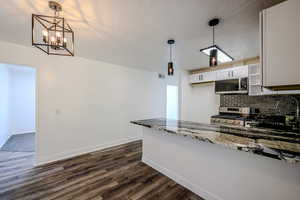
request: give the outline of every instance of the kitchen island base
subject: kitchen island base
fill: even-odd
[[[186,137],[181,136],[150,128],[142,127],[143,133],[143,162],[154,168],[195,193],[207,200],[251,200],[255,199],[270,200],[280,200],[284,199],[291,200],[299,200],[300,194],[300,166],[297,164],[291,164],[274,159],[231,149]]]

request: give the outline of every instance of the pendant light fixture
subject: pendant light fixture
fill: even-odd
[[[205,54],[209,56],[209,64],[211,67],[219,65],[218,64],[218,62],[224,63],[225,62],[229,62],[234,60],[232,57],[215,44],[215,26],[217,26],[218,25],[220,21],[218,18],[214,18],[208,22],[208,25],[213,28],[213,45],[206,48],[201,49],[200,51]]]
[[[49,55],[74,56],[74,32],[64,18],[59,16],[59,12],[62,11],[62,6],[58,3],[54,1],[49,1],[49,8],[54,11],[54,16],[49,16],[32,14],[32,45],[36,47]]]
[[[169,44],[170,48],[170,59],[168,63],[168,75],[171,76],[174,74],[174,69],[172,59],[172,45],[175,44],[175,40],[173,39],[171,39],[166,42]]]

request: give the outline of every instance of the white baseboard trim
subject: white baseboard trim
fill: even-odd
[[[152,160],[147,158],[143,156],[142,158],[142,162],[143,162],[156,170],[162,173],[181,185],[187,188],[193,192],[206,200],[223,200],[223,199],[199,187],[199,186],[192,183],[185,178],[162,166],[161,166]]]
[[[14,135],[26,134],[31,133],[36,133],[36,130],[34,130],[30,131],[18,132],[11,134]]]
[[[1,143],[0,144],[0,150],[2,147],[8,140],[11,136],[12,135],[5,135],[5,136]]]
[[[37,160],[35,166],[38,166],[53,162],[69,158],[77,156],[84,154],[89,153],[111,147],[124,144],[143,139],[140,137],[135,137],[131,138],[122,139],[115,141],[98,145],[96,146],[87,147],[78,149],[56,154],[44,156],[41,156],[41,158]]]

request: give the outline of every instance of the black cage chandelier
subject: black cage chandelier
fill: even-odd
[[[201,49],[200,51],[205,54],[209,56],[209,64],[211,67],[219,65],[218,64],[218,62],[224,63],[225,62],[229,62],[234,60],[232,57],[219,47],[220,46],[215,45],[215,26],[217,26],[218,25],[220,20],[217,18],[210,20],[208,23],[209,26],[213,28],[213,45],[206,48]]]
[[[38,48],[49,55],[74,56],[74,32],[64,18],[59,16],[59,12],[63,10],[59,3],[53,1],[49,1],[49,5],[50,9],[54,10],[54,16],[49,16],[32,14],[32,45]]]

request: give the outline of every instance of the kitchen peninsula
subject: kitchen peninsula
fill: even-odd
[[[283,194],[273,189],[281,186],[275,184],[273,179],[284,174],[289,176],[297,182],[299,182],[300,140],[300,133],[296,132],[290,132],[268,129],[251,128],[217,125],[213,125],[177,120],[170,120],[162,118],[152,119],[133,121],[131,123],[142,126],[143,134],[143,161],[147,164],[178,182],[204,198],[209,199],[234,199],[241,194],[240,199],[260,199],[264,192],[268,200]],[[229,192],[232,187],[236,187],[236,193],[233,197]],[[218,184],[223,185],[222,188],[217,188]],[[254,194],[254,191],[261,191],[261,193]],[[247,183],[239,182],[246,179]],[[272,193],[265,192],[272,189]]]
[[[296,162],[300,161],[300,133],[275,130],[270,129],[248,128],[220,125],[211,125],[192,122],[175,120],[159,119],[150,119],[148,120],[133,121],[132,123],[164,132],[178,135],[186,137],[187,136],[197,140],[225,146],[235,149],[248,152],[289,162]]]

